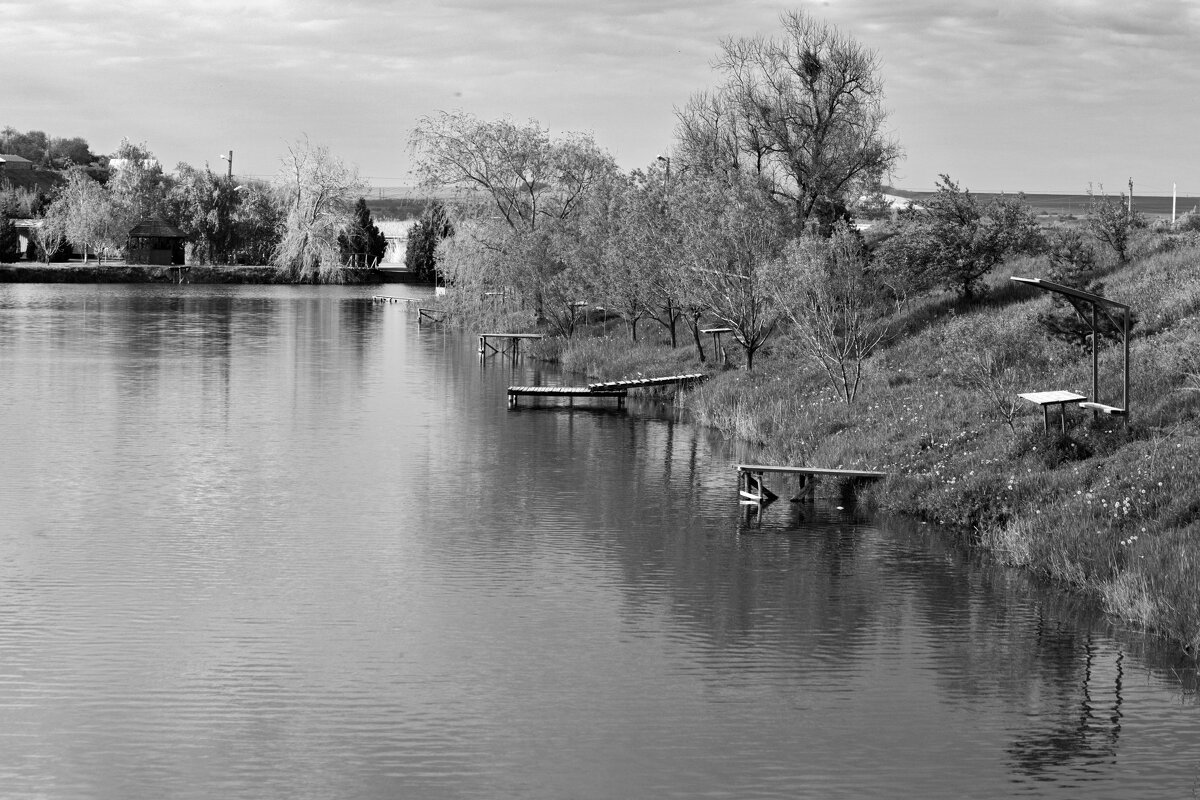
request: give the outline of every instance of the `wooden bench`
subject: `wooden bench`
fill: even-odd
[[[1080,402],[1079,405],[1082,408],[1100,412],[1112,416],[1125,416],[1127,410],[1119,407],[1111,406],[1096,402]]]
[[[762,476],[766,473],[786,474],[797,476],[799,485],[797,495],[791,498],[791,502],[806,502],[813,498],[815,490],[815,479],[820,476],[831,476],[851,479],[854,483],[877,480],[886,477],[886,473],[878,471],[849,469],[791,466],[778,466],[747,464],[737,464],[739,482],[739,494],[741,504],[767,505],[779,497],[764,486]]]
[[[1087,401],[1087,397],[1070,391],[1060,390],[1051,391],[1020,393],[1018,396],[1042,407],[1044,418],[1044,431],[1048,433],[1049,407],[1057,404],[1060,408],[1060,420],[1061,428],[1064,433],[1066,428],[1065,407],[1067,403],[1079,401]],[[1099,404],[1086,404],[1090,406]],[[1082,407],[1086,403],[1080,403]]]

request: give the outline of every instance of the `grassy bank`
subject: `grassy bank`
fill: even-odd
[[[751,373],[735,368],[716,371],[714,378],[681,400],[698,422],[761,445],[765,459],[783,463],[882,469],[892,474],[866,500],[882,510],[901,512],[948,525],[1010,563],[1054,578],[1102,600],[1109,612],[1129,624],[1171,637],[1194,654],[1200,645],[1200,393],[1200,335],[1200,247],[1186,241],[1148,234],[1131,264],[1109,267],[1104,294],[1133,306],[1137,321],[1131,343],[1131,424],[1069,407],[1066,433],[1043,433],[1042,411],[1016,397],[1017,392],[1068,389],[1090,396],[1091,365],[1088,351],[1045,336],[1036,319],[1052,302],[1046,294],[1010,282],[1010,275],[1046,276],[1044,258],[1019,259],[988,278],[988,290],[978,301],[963,303],[946,294],[926,297],[907,309],[897,336],[871,358],[858,400],[848,407],[826,385],[816,367],[793,350],[785,333],[776,336]],[[695,370],[700,365],[693,345],[672,349],[658,342],[631,345],[622,327],[594,326],[568,343],[547,343],[543,356],[560,359],[565,368],[604,378]],[[1106,348],[1100,353],[1101,393],[1110,403],[1120,403],[1120,346]]]

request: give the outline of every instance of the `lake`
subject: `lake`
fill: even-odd
[[[1200,793],[1200,716],[1195,665],[1169,649],[1113,629],[1094,608],[958,548],[944,533],[908,520],[866,519],[827,500],[802,506],[781,501],[748,521],[737,503],[734,463],[745,454],[659,405],[506,404],[507,385],[577,381],[533,360],[479,359],[471,333],[418,322],[402,305],[372,303],[373,287],[0,285],[0,796],[8,798],[720,798],[1003,797],[1176,798]]]

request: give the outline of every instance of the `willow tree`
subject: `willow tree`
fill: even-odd
[[[723,80],[716,89],[696,94],[678,114],[678,157],[683,164],[700,173],[750,172],[764,182],[772,196],[790,211],[793,223],[801,228],[814,217],[827,235],[847,207],[890,172],[901,157],[901,149],[889,138],[883,88],[877,54],[833,26],[798,10],[781,15],[781,34],[771,37],[760,36],[725,39],[715,66]]]
[[[330,153],[327,147],[313,144],[305,137],[289,147],[277,179],[277,185],[287,211],[282,236],[275,255],[275,264],[282,273],[295,282],[341,283],[347,279],[347,267],[338,241],[350,216],[352,199],[365,193],[365,185],[359,178],[357,171]]]
[[[551,316],[559,306],[574,301],[572,281],[566,279],[569,265],[557,248],[569,235],[569,229],[584,202],[602,180],[616,169],[612,158],[587,134],[571,133],[555,138],[534,120],[522,125],[507,119],[484,121],[464,112],[444,113],[421,119],[409,138],[418,174],[425,189],[458,189],[460,205],[464,208],[463,218],[495,223],[471,226],[476,233],[448,251],[461,257],[468,242],[490,249],[500,257],[495,259],[470,259],[470,263],[497,266],[505,272],[492,278],[497,289],[511,287],[532,300],[539,317]]]

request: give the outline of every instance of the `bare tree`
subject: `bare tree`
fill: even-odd
[[[352,200],[364,193],[365,187],[356,170],[331,154],[327,147],[312,144],[304,137],[288,147],[288,153],[283,157],[277,183],[287,209],[283,235],[274,258],[276,266],[292,280],[307,282],[340,283],[347,279],[347,266],[343,261],[338,238],[348,222]]]
[[[701,306],[732,330],[732,336],[745,352],[747,370],[753,369],[755,355],[775,330],[780,320],[780,308],[770,284],[772,263],[781,255],[785,241],[785,231],[777,209],[758,187],[744,180],[736,180],[731,184],[709,181],[682,181],[672,198],[672,210],[683,233],[679,276],[681,288],[691,303]]]
[[[888,114],[882,104],[884,93],[876,54],[836,28],[799,10],[781,15],[782,35],[723,40],[716,67],[724,79],[717,91],[697,94],[679,114],[680,156],[695,169],[711,173],[733,169],[750,172],[766,182],[772,195],[790,208],[794,223],[801,227],[815,215],[826,233],[853,200],[888,174],[901,157],[901,151],[885,129]]]
[[[821,365],[830,385],[847,405],[854,401],[861,384],[865,361],[889,335],[891,322],[904,299],[870,263],[869,255],[858,232],[839,222],[829,240],[807,236],[790,244],[784,258],[778,262],[778,272],[771,284],[785,316],[793,325],[803,350]]]

